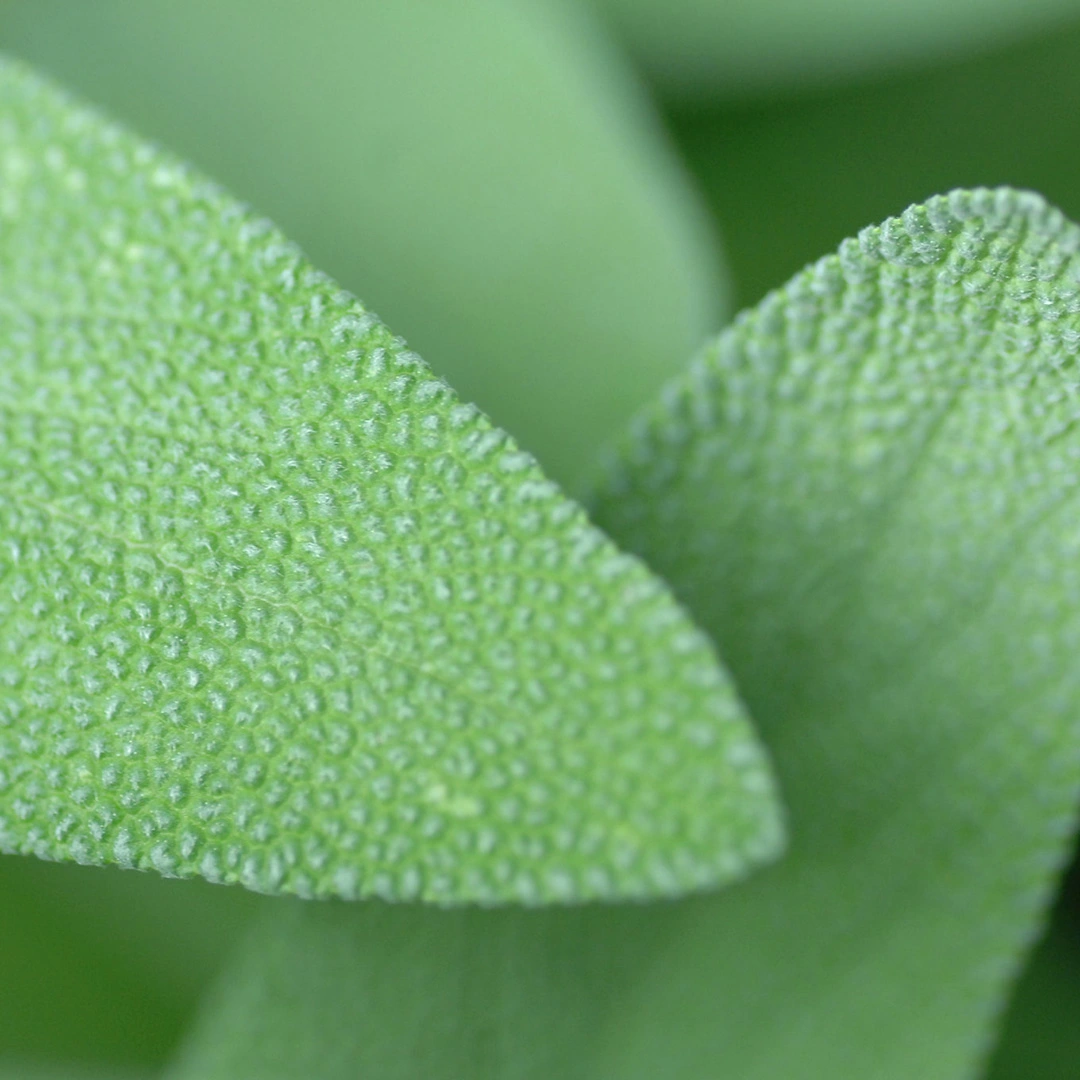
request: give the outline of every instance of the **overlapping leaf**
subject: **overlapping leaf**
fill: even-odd
[[[0,857],[0,939],[4,942],[0,1000],[0,1066],[34,1060],[124,1065],[146,1069],[159,1068],[189,1021],[200,995],[236,939],[251,910],[266,900],[243,890],[217,888],[200,881],[165,881],[153,875],[124,873],[118,870],[46,863],[36,859],[7,855]]]
[[[1080,576],[1075,557],[1080,541],[1080,231],[1033,195],[983,191],[938,198],[847,243],[740,320],[644,420],[609,466],[595,503],[606,527],[662,568],[724,648],[775,753],[791,806],[792,850],[784,861],[725,893],[650,907],[483,913],[317,908],[283,911],[251,941],[189,1042],[175,1076],[203,1080],[249,1074],[284,1080],[310,1075],[312,1041],[321,1048],[324,1076],[536,1078],[555,1075],[592,1080],[957,1080],[975,1075],[1005,990],[1040,922],[1075,825],[1080,783]]]
[[[640,563],[619,553],[504,434],[454,394],[359,304],[310,267],[279,234],[208,184],[9,63],[0,70],[0,793],[0,848],[58,858],[112,863],[308,895],[419,897],[447,902],[668,894],[723,882],[777,849],[778,821],[768,770],[707,643]]]
[[[719,341],[638,428],[596,496],[598,519],[667,576],[719,642],[777,760],[794,822],[791,856],[776,871],[717,901],[681,939],[639,1001],[640,1017],[667,1017],[678,1032],[707,1031],[713,1058],[741,1080],[780,1077],[956,1078],[971,1075],[997,1004],[1042,913],[1075,827],[1080,781],[1080,584],[1075,555],[1080,529],[1080,378],[1080,231],[1035,195],[1001,191],[954,192],[864,232],[765,301]],[[627,1040],[619,1059],[648,1075],[662,1063]]]
[[[468,399],[476,402],[529,449],[560,484],[579,481],[583,465],[719,326],[726,307],[711,227],[624,61],[573,5],[557,0],[271,0],[141,0],[6,0],[0,20],[0,45],[30,60],[201,167],[277,222],[319,266],[371,305]]]

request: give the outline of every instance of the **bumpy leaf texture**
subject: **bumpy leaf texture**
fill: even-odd
[[[560,0],[210,0],[94,0],[4,0],[0,43],[204,169],[278,223],[318,265],[372,306],[469,400],[475,401],[532,453],[559,483],[580,482],[584,465],[723,323],[725,292],[710,225],[632,72],[583,11]]]
[[[781,832],[768,768],[707,642],[640,562],[619,553],[506,436],[454,393],[372,315],[309,265],[276,231],[204,181],[9,63],[0,68],[0,639],[0,849],[143,868],[305,895],[416,897],[445,902],[663,895],[720,883],[776,850]]]
[[[271,914],[228,974],[179,1061],[176,1077],[303,1078],[321,1045],[327,1078],[370,1075],[597,1080],[958,1080],[976,1075],[1007,987],[1039,924],[1075,826],[1080,780],[1080,507],[1077,466],[1080,456],[1080,232],[1036,196],[1006,191],[954,192],[862,233],[741,318],[640,423],[609,464],[594,503],[604,525],[663,570],[720,643],[773,750],[789,802],[793,844],[787,859],[726,893],[648,907],[491,913],[305,906]]]
[[[928,0],[683,0],[593,0],[617,26],[663,89],[671,96],[703,99],[711,95],[740,96],[773,92],[808,83],[826,84],[840,78],[879,73],[890,67],[974,51],[1017,35],[1059,24],[1080,11],[1078,0],[957,0],[945,5]]]

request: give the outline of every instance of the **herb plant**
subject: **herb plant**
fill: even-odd
[[[1080,229],[1039,195],[1012,187],[956,187],[860,231],[741,314],[684,365],[740,285],[716,260],[709,220],[640,87],[592,13],[555,3],[147,3],[40,1],[0,6],[0,40],[191,155],[304,237],[314,263],[255,210],[13,57],[0,62],[0,894],[0,1076],[486,1080],[811,1080],[1073,1076],[1080,1068],[1080,935],[1066,898],[1018,993],[999,1058],[989,1062],[1007,1000],[1047,919],[1075,838],[1080,797],[1080,428]],[[721,15],[711,4],[598,3],[672,106],[670,125],[713,199],[723,199],[711,131],[721,95],[771,87],[826,109],[815,82],[1064,19],[1071,4],[983,0],[979,40],[968,19],[895,22],[895,10],[820,0],[836,31],[779,22],[780,0]],[[415,331],[426,360],[316,264],[324,265]]]

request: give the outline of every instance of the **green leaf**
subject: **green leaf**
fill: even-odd
[[[954,193],[862,234],[741,319],[640,424],[596,499],[605,524],[665,569],[724,647],[775,752],[790,801],[793,849],[786,860],[726,893],[659,905],[543,911],[454,912],[312,905],[271,911],[207,1004],[171,1079],[354,1077],[508,1080],[701,1080],[959,1080],[984,1052],[1001,999],[1039,922],[1075,821],[1080,782],[1079,574],[1073,557],[1080,541],[1076,357],[1080,350],[1080,233],[1034,196],[1003,192]]]
[[[60,1064],[45,1062],[29,1062],[22,1060],[7,1062],[0,1060],[0,1080],[149,1080],[144,1075],[124,1070],[105,1068],[87,1068],[82,1065]]]
[[[143,0],[5,0],[0,42],[202,167],[279,223],[316,263],[372,306],[469,400],[475,401],[538,457],[555,480],[577,483],[583,466],[721,324],[726,308],[711,226],[638,85],[596,27],[566,3],[493,0],[311,0],[302,4],[251,0]]]
[[[1043,912],[1075,827],[1080,781],[1080,572],[1079,429],[1080,231],[1036,196],[1006,190],[951,193],[861,233],[740,319],[639,424],[608,469],[596,499],[597,520],[666,575],[721,647],[776,761],[794,827],[790,855],[780,866],[715,901],[693,904],[665,959],[624,1020],[628,1032],[663,1025],[668,1047],[631,1036],[620,1043],[611,1076],[694,1076],[712,1062],[740,1080],[967,1077],[986,1045],[992,1017]]]
[[[1026,32],[1054,26],[1080,11],[1077,0],[954,0],[946,5],[929,0],[726,0],[720,4],[714,0],[594,0],[595,5],[608,15],[668,95],[687,98],[758,93],[872,73],[903,64],[973,51]]]
[[[444,902],[664,895],[725,882],[778,849],[779,821],[768,768],[706,640],[638,561],[620,554],[505,435],[455,395],[358,303],[313,269],[279,234],[204,181],[11,64],[0,71],[0,849],[59,859],[119,864],[303,895],[415,897]]]

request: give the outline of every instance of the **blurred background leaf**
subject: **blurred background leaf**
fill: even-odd
[[[558,0],[311,0],[303,4],[281,0],[144,0],[4,0],[0,43],[199,166],[275,221],[312,259],[394,327],[466,399],[477,402],[539,458],[553,478],[573,485],[586,458],[720,323],[727,305],[711,225],[670,148],[651,104],[622,60],[582,10]]]
[[[723,229],[739,307],[749,305],[863,226],[933,194],[959,187],[1002,184],[1037,190],[1074,219],[1080,218],[1080,19],[1034,41],[952,65],[915,70],[896,77],[759,103],[670,106],[670,123],[682,150]]]
[[[1,856],[0,867],[0,1076],[6,1067],[20,1077],[29,1060],[92,1064],[117,1063],[150,1068],[160,1066],[188,1021],[209,979],[233,946],[252,911],[266,901],[242,889],[166,880],[144,873],[49,863],[22,856]]]
[[[782,0],[594,0],[655,80],[669,95],[691,98],[759,95],[811,85],[841,82],[855,75],[877,74],[915,62],[941,61],[1057,24],[1080,11],[1076,0]]]
[[[987,1080],[1075,1080],[1080,1074],[1080,916],[1070,903],[1059,906],[1051,926],[1033,954],[1015,992],[1003,1024],[1002,1035],[987,1075]]]

